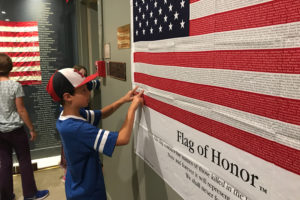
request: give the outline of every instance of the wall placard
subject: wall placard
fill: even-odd
[[[126,81],[126,63],[124,62],[109,62],[108,67],[108,75],[109,75],[114,78],[121,80]]]
[[[122,26],[117,29],[118,46],[119,49],[123,49],[130,48],[130,24],[129,24],[127,25]]]

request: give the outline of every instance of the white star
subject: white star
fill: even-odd
[[[137,0],[135,3],[136,8],[138,5]]]
[[[159,15],[163,14],[162,13],[162,9],[160,7],[159,11]]]
[[[167,4],[167,0],[164,0],[164,4]]]
[[[184,23],[183,19],[181,23],[180,22],[181,28],[184,28],[185,21]]]
[[[138,30],[136,30],[136,35],[138,35]]]
[[[172,26],[173,26],[171,22],[170,22],[169,26],[169,30],[172,30]]]
[[[154,22],[155,24],[156,25],[157,25],[157,21],[159,21],[155,18]]]
[[[170,4],[169,8],[169,12],[170,10],[171,12],[173,7],[172,4]]]
[[[164,19],[164,21],[167,22],[167,18],[168,18],[165,14]]]
[[[185,4],[184,0],[182,0],[180,3],[182,9],[184,6],[184,2]]]
[[[150,33],[153,34],[153,28],[151,26],[150,31]]]
[[[178,19],[179,12],[178,14],[176,10],[176,13],[174,15],[174,20],[177,19]]]
[[[145,14],[143,12],[142,18],[145,19]]]
[[[159,31],[160,32],[162,32],[162,26],[160,24]]]
[[[139,14],[141,11],[141,7],[139,7]]]
[[[140,23],[142,22],[139,22],[139,26],[140,28],[142,24]]]
[[[154,5],[155,9],[157,6],[157,2],[155,0]]]
[[[145,29],[141,30],[143,31],[143,35],[145,35]]]
[[[136,21],[138,21],[138,16],[135,17]]]
[[[150,14],[150,18],[154,17],[153,16],[153,12],[151,10]]]
[[[146,6],[146,10],[148,10],[148,3]]]
[[[143,4],[145,3],[145,0],[142,0]]]
[[[147,19],[146,24],[147,27],[149,23]]]

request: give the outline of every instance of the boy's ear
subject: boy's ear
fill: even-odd
[[[72,99],[72,95],[69,93],[64,93],[63,96],[63,100],[66,102],[70,102]]]

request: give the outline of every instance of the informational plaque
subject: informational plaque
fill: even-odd
[[[130,48],[130,24],[129,24],[127,25],[122,26],[117,29],[118,46],[119,49],[123,49]]]
[[[109,75],[114,78],[121,80],[126,81],[126,63],[124,62],[109,62],[108,67],[108,75]]]
[[[143,96],[145,104],[135,117],[136,153],[168,184],[185,200],[299,200],[300,196],[300,77],[299,65],[300,51],[300,20],[299,16],[300,0],[279,0],[241,1],[221,0],[165,1],[131,1],[132,31],[132,58],[131,71],[133,87],[140,86],[145,92]]]

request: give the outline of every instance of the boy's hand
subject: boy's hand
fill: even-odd
[[[124,102],[128,102],[133,100],[135,93],[136,95],[136,91],[138,87],[137,85],[133,90],[130,90],[124,97],[123,95],[123,100]]]
[[[138,94],[133,97],[133,101],[132,101],[131,105],[134,110],[136,110],[141,103],[142,107],[144,102],[143,98],[143,94],[144,92],[142,89]]]

